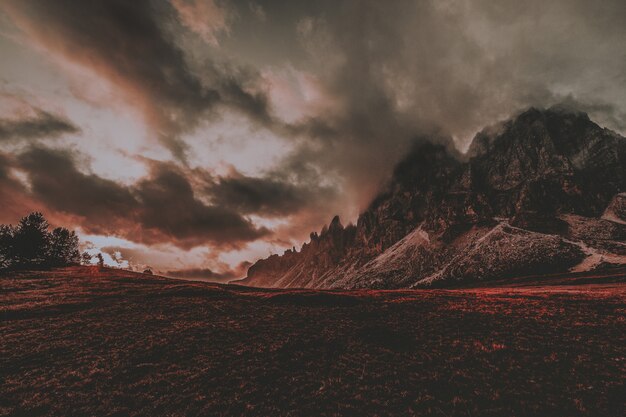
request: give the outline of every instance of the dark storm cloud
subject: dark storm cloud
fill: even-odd
[[[85,219],[81,224],[87,231],[120,235],[130,240],[148,243],[171,242],[181,247],[190,247],[208,243],[218,246],[228,246],[256,239],[269,233],[268,229],[255,227],[250,221],[228,208],[206,204],[197,199],[189,181],[179,169],[170,164],[153,162],[149,176],[128,187],[94,175],[81,172],[76,164],[76,156],[67,151],[33,148],[18,157],[20,168],[27,172],[31,185],[32,195],[51,209],[79,216]]]
[[[202,117],[219,105],[245,113],[261,123],[268,123],[270,118],[263,93],[253,93],[243,86],[251,83],[255,73],[248,71],[235,71],[221,63],[208,61],[202,63],[203,77],[199,76],[191,70],[184,51],[165,28],[177,16],[169,3],[144,0],[92,0],[78,1],[16,0],[3,3],[4,8],[19,26],[40,44],[70,60],[90,68],[122,89],[130,101],[143,112],[148,123],[159,133],[159,137],[177,157],[184,158],[185,146],[179,135],[194,129]],[[222,73],[222,68],[228,68],[228,73]]]
[[[171,163],[146,160],[150,174],[131,185],[124,185],[89,172],[80,155],[69,150],[32,147],[14,158],[0,157],[0,187],[15,198],[29,199],[43,209],[73,216],[74,221],[89,233],[118,235],[130,240],[150,244],[171,242],[179,247],[188,248],[205,244],[227,247],[271,235],[270,229],[256,226],[244,215],[256,215],[268,218],[299,215],[304,211],[322,207],[335,197],[336,189],[308,183],[291,183],[274,177],[276,173],[263,177],[249,177],[236,173],[228,177],[213,177],[203,170],[184,170]],[[25,187],[9,175],[11,168],[17,168],[27,175],[29,186]]]
[[[304,209],[316,206],[334,197],[336,192],[333,188],[310,184],[293,184],[271,176],[265,177],[249,177],[236,173],[230,176],[218,178],[208,189],[213,201],[222,206],[229,207],[241,213],[251,213],[269,216],[292,215]]]
[[[30,149],[18,157],[19,165],[28,174],[33,194],[43,202],[54,209],[90,218],[96,224],[105,224],[121,214],[133,217],[137,202],[131,191],[113,181],[104,179],[92,174],[85,174],[79,171],[75,161],[75,155],[66,150],[56,150],[35,147]]]
[[[5,181],[9,179],[9,168],[10,164],[9,159],[5,154],[0,153],[0,181]]]
[[[626,39],[626,3],[620,0],[606,1],[599,5],[579,0],[546,2],[535,0],[520,3],[516,1],[398,1],[391,3],[351,0],[338,2],[333,12],[301,19],[298,29],[302,43],[312,56],[311,64],[326,68],[318,69],[332,94],[342,103],[341,111],[324,115],[326,124],[339,134],[355,136],[362,144],[372,140],[387,144],[390,136],[407,136],[420,130],[442,129],[463,139],[489,122],[489,118],[507,116],[522,108],[535,105],[546,106],[572,95],[584,103],[592,93],[614,98],[613,86],[624,82],[626,75],[626,50],[622,47]],[[619,93],[620,105],[626,105],[624,95]]]
[[[391,2],[347,0],[315,3],[324,10],[306,15],[292,13],[301,47],[308,51],[310,57],[299,66],[318,76],[336,106],[327,111],[323,110],[293,128],[294,133],[307,135],[319,142],[315,153],[307,143],[293,159],[315,163],[326,171],[336,171],[356,193],[371,195],[396,161],[407,151],[413,138],[422,135],[452,136],[461,148],[466,147],[475,133],[483,127],[531,106],[546,107],[573,98],[591,113],[592,118],[604,121],[612,128],[623,129],[626,110],[626,96],[621,88],[626,79],[626,2],[614,0],[599,3],[579,0],[531,1],[397,1]],[[269,16],[281,14],[275,10],[298,7],[271,2],[264,6]]]
[[[27,140],[55,138],[64,134],[71,134],[80,132],[80,129],[64,117],[52,114],[43,110],[35,109],[35,116],[28,116],[17,119],[12,119],[0,118],[0,142],[13,142],[23,140]]]
[[[181,239],[191,246],[201,244],[203,240],[208,238],[216,243],[240,242],[254,240],[268,234],[268,230],[264,228],[258,229],[248,220],[235,211],[219,205],[208,205],[195,198],[193,190],[186,177],[173,166],[168,164],[154,163],[150,177],[138,183],[135,188],[138,197],[142,204],[141,223],[148,228],[157,228],[174,239]]]
[[[43,209],[40,204],[29,197],[25,186],[20,180],[13,175],[13,170],[16,166],[16,162],[12,155],[0,152],[0,200],[2,207],[0,211],[0,223],[5,224],[15,223],[16,221],[29,212]]]

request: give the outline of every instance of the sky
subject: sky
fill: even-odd
[[[245,0],[0,0],[0,223],[14,223],[30,211],[42,211],[52,224],[75,228],[89,253],[103,252],[107,264],[138,269],[148,267],[167,275],[223,281],[243,276],[250,262],[301,244],[338,213],[344,224],[355,222],[413,142],[421,138],[439,141],[464,153],[478,131],[527,108],[566,104],[588,112],[593,121],[626,134],[626,4],[623,0],[590,1],[576,0],[425,0],[384,2],[363,0],[279,1]]]

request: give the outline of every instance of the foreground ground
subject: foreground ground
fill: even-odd
[[[120,271],[80,267],[50,272],[27,272],[0,277],[0,415],[120,415],[258,415],[262,416],[297,415],[570,416],[621,416],[625,414],[626,338],[626,286],[623,271],[609,273],[578,285],[533,286],[526,279],[513,288],[355,292],[276,291],[178,281]]]

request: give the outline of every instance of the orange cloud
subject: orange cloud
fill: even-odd
[[[206,42],[214,45],[218,45],[217,35],[222,32],[228,32],[228,25],[231,14],[224,4],[220,4],[214,0],[169,0],[178,13],[183,24],[191,30],[196,33]]]

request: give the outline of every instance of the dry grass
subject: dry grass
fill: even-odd
[[[82,267],[48,272],[16,274],[0,278],[0,415],[121,415],[262,415],[358,415],[507,416],[624,416],[626,361],[626,285],[615,280],[594,281],[591,285],[445,290],[324,292],[265,290],[177,281],[119,271]]]

